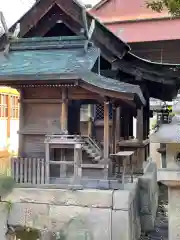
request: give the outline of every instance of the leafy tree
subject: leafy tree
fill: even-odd
[[[146,3],[147,8],[151,8],[154,11],[158,12],[162,12],[162,10],[167,9],[171,15],[175,17],[180,16],[180,0],[147,0]]]

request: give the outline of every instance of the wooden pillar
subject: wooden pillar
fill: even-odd
[[[147,124],[148,120],[147,113],[148,115],[147,107],[145,107],[143,113],[143,140],[147,139],[147,134],[148,136],[147,131]]]
[[[116,141],[120,141],[121,133],[121,126],[120,128],[121,124],[121,109],[122,108],[118,107],[116,109]]]
[[[144,108],[142,107],[139,109],[137,109],[137,125],[136,130],[137,128],[137,135],[136,133],[138,141],[141,143],[143,142],[144,134],[144,118],[143,114]],[[137,150],[137,173],[142,173],[143,171],[143,163],[145,160],[145,147],[139,147]]]
[[[127,141],[129,138],[129,114],[128,109],[125,109],[124,116],[124,137]]]
[[[20,132],[23,128],[24,126],[25,110],[24,112],[25,108],[25,105],[24,107],[25,103],[23,102],[24,96],[24,90],[22,89],[20,89],[20,100],[19,100],[20,102],[19,107],[20,105],[19,114],[19,130]],[[24,135],[21,133],[19,133],[19,148],[18,155],[22,157],[24,157],[23,154],[24,149],[24,145],[23,142],[24,144],[23,137]]]
[[[113,154],[116,153],[116,108],[113,103],[112,108],[112,129],[111,127],[112,133],[112,152]]]
[[[137,138],[139,141],[143,141],[143,132],[144,126],[143,122],[144,124],[143,117],[143,107],[139,108],[141,109],[137,109],[137,125],[136,130],[137,128],[137,135],[136,133]]]
[[[75,144],[74,153],[74,174],[73,183],[79,185],[80,185],[80,181],[82,177],[82,166],[81,168],[82,160],[82,145],[80,144]]]
[[[124,115],[125,111],[123,107],[121,108],[120,123],[120,130],[121,136],[124,140],[125,138],[125,116]]]
[[[9,149],[10,142],[10,138],[11,126],[10,128],[11,122],[11,106],[12,108],[11,103],[11,96],[9,93],[7,96],[7,145]]]
[[[133,137],[133,115],[130,111],[129,116],[129,136],[132,137]]]
[[[48,142],[46,142],[45,147],[45,183],[48,184],[49,184],[50,170],[50,153],[49,149],[50,147]]]
[[[109,102],[104,102],[104,158],[106,161],[109,157],[109,136],[110,138],[109,133]]]
[[[67,131],[68,129],[68,125],[67,127],[68,123],[68,93],[67,88],[62,88],[62,100],[61,115],[61,121],[60,119],[61,127],[61,131]]]
[[[147,102],[147,136],[145,137],[149,138],[150,126],[150,102],[148,97]]]
[[[92,137],[92,130],[93,126],[92,117],[92,109],[93,107],[90,103],[88,106],[88,114],[89,118],[88,123],[88,136]]]

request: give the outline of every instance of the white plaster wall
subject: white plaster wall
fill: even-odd
[[[11,120],[10,123],[10,143],[9,143],[10,145],[10,149],[14,151],[17,151],[18,149],[18,140],[19,138],[17,132],[19,129],[19,120]]]
[[[5,149],[7,146],[7,120],[0,120],[0,149]]]

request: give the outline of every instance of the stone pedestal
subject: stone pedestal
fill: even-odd
[[[168,222],[169,228],[169,233],[168,240],[180,240],[180,181],[163,181],[164,184],[168,186],[168,199],[169,205],[168,212],[168,216],[169,224]]]
[[[178,188],[176,188],[169,186],[168,189],[169,208],[169,240],[180,240],[180,184]]]

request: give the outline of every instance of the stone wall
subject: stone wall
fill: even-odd
[[[5,235],[7,223],[12,226],[25,226],[37,229],[43,232],[42,236],[46,237],[44,233],[48,231],[55,233],[63,231],[67,236],[67,240],[85,239],[82,236],[84,231],[91,236],[93,240],[97,240],[101,239],[106,240],[117,240],[121,239],[126,240],[138,240],[141,231],[140,226],[140,220],[137,207],[137,195],[138,181],[132,184],[126,184],[124,190],[89,190],[91,189],[74,191],[58,189],[39,189],[15,188],[12,193],[7,196],[0,205],[1,218],[0,223],[0,239],[5,240]],[[11,208],[9,212],[7,206],[11,202]]]
[[[46,234],[63,232],[66,236],[65,240],[84,240],[82,234],[89,234],[92,240],[117,240],[121,239],[126,240],[138,240],[140,236],[141,230],[145,232],[153,230],[158,203],[157,169],[155,162],[147,162],[144,168],[144,175],[134,180],[134,183],[127,183],[124,187],[119,184],[119,190],[100,190],[96,189],[72,190],[65,189],[15,188],[0,204],[0,239],[4,240],[7,229],[7,224],[11,226],[24,226],[40,230],[42,234],[42,240],[50,240]],[[9,213],[8,210],[9,202],[11,207]]]
[[[151,162],[147,162],[146,166],[144,168],[144,172],[143,176],[139,177],[139,210],[140,214],[141,224],[142,231],[146,232],[150,231],[154,229],[154,226],[156,215],[158,204],[158,194],[157,175],[157,168],[156,163],[149,161]]]

